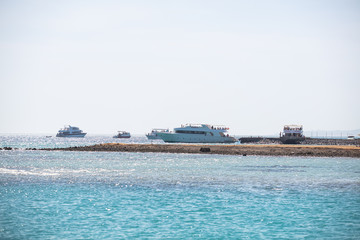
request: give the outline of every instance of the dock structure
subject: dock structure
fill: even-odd
[[[360,146],[360,138],[349,139],[331,138],[313,138],[307,137],[299,144],[304,145],[347,145]],[[249,136],[251,137],[244,137],[238,138],[242,145],[243,144],[282,144],[282,142],[280,138],[267,137],[263,137],[259,136],[255,137]]]

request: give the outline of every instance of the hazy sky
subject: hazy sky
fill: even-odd
[[[193,0],[133,1],[32,1],[0,0],[0,133],[55,133],[66,124],[78,126],[89,134],[114,133],[119,129],[141,134],[148,132],[153,128],[173,128],[185,123],[198,123],[221,124],[229,126],[231,134],[277,134],[285,124],[303,124],[305,130],[360,129],[360,1],[301,0],[297,1],[241,1],[237,0],[207,1]]]

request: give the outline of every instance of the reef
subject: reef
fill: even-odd
[[[107,143],[105,144],[100,144],[88,146],[82,146],[62,148],[46,148],[41,150],[72,151],[92,151],[123,152],[144,152],[167,153],[212,154],[235,155],[240,155],[244,156],[251,155],[280,156],[304,156],[327,157],[347,157],[360,158],[360,146],[318,145],[283,145],[281,144],[277,145],[271,144],[265,145],[255,144],[251,145],[245,144],[219,144],[215,145],[205,144],[135,144],[113,143]]]

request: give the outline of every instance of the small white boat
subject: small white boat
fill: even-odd
[[[303,126],[301,125],[285,125],[282,133],[280,133],[280,141],[284,144],[299,144],[300,142],[305,140],[305,136],[303,134]]]
[[[168,130],[170,129],[152,129],[151,133],[146,134],[146,137],[150,140],[157,139],[161,139],[159,135],[158,134],[158,133],[165,132],[165,133],[170,131]]]
[[[68,125],[69,126],[66,126],[62,129],[59,130],[56,136],[57,137],[83,137],[88,133],[85,133],[77,127],[72,126]]]
[[[130,138],[131,136],[129,132],[123,131],[118,131],[118,134],[112,137],[115,138]]]
[[[174,128],[174,132],[161,132],[157,133],[162,140],[166,142],[170,142],[197,143],[234,143],[238,141],[238,140],[226,133],[230,129],[223,126],[217,126],[205,124],[186,124],[178,128]]]

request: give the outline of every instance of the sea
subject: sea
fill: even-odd
[[[49,148],[90,145],[110,142],[151,143],[143,136],[136,136],[129,139],[114,139],[110,136],[87,136],[83,138],[59,138],[44,135],[0,135],[0,148],[11,147],[16,150],[0,150],[0,239],[360,239],[360,158],[240,156],[201,154],[140,153],[118,152],[78,152],[25,150],[31,148]]]

